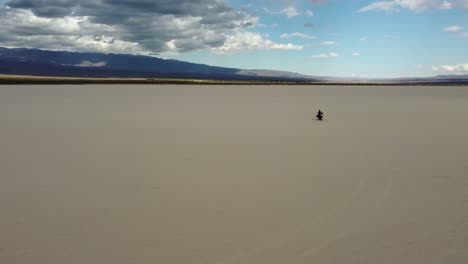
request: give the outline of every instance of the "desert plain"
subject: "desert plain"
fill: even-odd
[[[468,86],[275,86],[130,85],[0,85],[0,263],[31,264],[135,263],[194,264],[283,264],[287,263],[354,264],[372,263],[387,264],[466,264],[468,258]],[[317,121],[314,116],[320,108],[325,114],[325,121]]]

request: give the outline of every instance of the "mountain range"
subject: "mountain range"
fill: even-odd
[[[212,66],[181,61],[147,56],[119,54],[88,53],[84,53],[61,51],[50,51],[35,49],[12,49],[0,47],[0,74],[18,75],[84,77],[129,78],[178,78],[228,80],[277,80],[281,81],[288,80],[301,81],[305,80],[312,81],[316,79],[313,77],[285,71],[257,70],[247,70]]]
[[[332,82],[378,82],[401,83],[429,83],[468,84],[468,75],[443,75],[426,78],[371,79],[357,79],[302,75],[302,74],[284,71],[227,68],[186,62],[177,60],[165,59],[149,56],[119,54],[85,53],[62,51],[51,51],[35,49],[0,48],[0,74],[7,75],[21,75],[67,77],[119,78],[167,78],[190,79],[233,80],[283,81]]]

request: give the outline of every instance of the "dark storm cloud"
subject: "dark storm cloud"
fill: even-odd
[[[39,16],[50,17],[62,17],[71,14],[71,9],[76,1],[66,0],[53,0],[49,1],[39,0],[13,0],[9,2],[6,5],[12,8],[25,9],[29,9],[33,10],[35,14]]]
[[[83,0],[79,1],[63,0],[10,0],[0,14],[0,34],[10,34],[13,42],[15,37],[23,41],[34,38],[39,35],[49,35],[47,40],[42,38],[40,42],[60,39],[70,35],[80,37],[89,36],[89,40],[97,43],[84,43],[91,47],[105,47],[116,44],[112,39],[121,41],[126,45],[138,45],[141,49],[156,53],[174,49],[182,52],[207,48],[215,48],[221,46],[225,42],[227,33],[253,26],[257,18],[244,11],[234,9],[225,0]],[[8,23],[8,19],[18,21],[15,23]]]

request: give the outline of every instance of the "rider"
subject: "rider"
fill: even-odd
[[[322,120],[323,118],[323,112],[320,110],[319,110],[316,116],[319,120]]]

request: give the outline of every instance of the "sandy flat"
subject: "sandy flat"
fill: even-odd
[[[13,264],[130,264],[160,263],[165,264],[283,264],[287,263],[354,264],[467,264],[468,257],[468,87],[415,87],[261,86],[0,86],[0,263]],[[318,108],[326,113],[322,123],[313,119]]]

